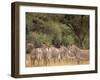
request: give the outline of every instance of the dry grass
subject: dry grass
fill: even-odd
[[[26,54],[26,60],[25,64],[26,62],[26,67],[30,67],[43,66],[55,66],[68,65],[76,65],[85,64],[89,64],[89,60],[85,60],[85,59],[79,61],[81,62],[77,63],[77,60],[68,59],[66,60],[59,61],[53,62],[55,61],[51,60],[50,63],[44,64],[42,60],[41,63],[39,63],[36,61],[35,60],[35,64],[31,64],[31,58],[30,54]],[[81,51],[85,54],[89,54],[89,51],[87,50],[83,50]]]

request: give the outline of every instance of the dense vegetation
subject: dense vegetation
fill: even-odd
[[[76,15],[60,14],[54,14],[38,13],[33,13],[27,12],[26,15],[26,43],[33,43],[34,45],[34,47],[42,47],[43,43],[44,44],[47,46],[55,45],[53,46],[58,47],[60,47],[62,45],[74,44],[81,48],[87,48],[88,50],[89,46],[89,16],[87,15]]]

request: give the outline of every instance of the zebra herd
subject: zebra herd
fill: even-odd
[[[78,64],[80,64],[80,60],[85,58],[82,57],[82,54],[80,48],[79,48],[73,44],[72,45],[62,46],[59,48],[53,47],[55,46],[48,47],[44,46],[40,48],[35,48],[31,45],[33,44],[28,44],[26,48],[26,52],[30,54],[31,58],[31,65],[32,65],[36,66],[35,65],[39,66],[44,65],[48,65],[52,63],[54,63],[54,64],[58,62],[60,63],[61,62],[65,61],[66,65],[68,61],[73,62],[73,61],[77,63]]]

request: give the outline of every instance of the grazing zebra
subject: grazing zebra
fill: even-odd
[[[66,58],[67,48],[63,46],[62,45],[59,49],[60,57],[60,61],[62,61]]]
[[[68,45],[67,47],[69,51],[68,54],[69,52],[69,56],[74,57],[71,59],[76,60],[77,60],[77,64],[81,63],[80,62],[80,60],[81,54],[80,56],[81,52],[80,49],[76,46],[72,44],[73,45]]]
[[[50,47],[44,46],[40,48],[33,48],[30,54],[31,56],[31,64],[35,66],[35,65],[39,65],[37,66],[42,65],[49,65],[53,62],[54,65],[57,61],[57,63],[60,62],[66,61],[66,63],[71,61],[72,62],[76,62],[78,65],[80,62],[80,60],[85,60],[89,59],[88,56],[88,54],[83,54],[81,50],[76,46],[72,44],[73,45],[69,45],[65,47],[66,46],[62,46],[59,48],[57,48],[53,46]]]
[[[31,55],[31,65],[35,64],[36,58],[37,54],[36,56],[36,50],[37,49],[33,48],[30,55]]]
[[[43,60],[43,53],[42,48],[33,48],[32,52],[31,53],[31,63],[35,65],[35,64],[40,65]],[[37,63],[36,64],[36,62],[37,62]]]
[[[48,63],[48,53],[49,55],[48,48],[47,47],[43,47],[42,49],[43,55],[42,53],[43,62],[46,66]]]
[[[59,60],[60,60],[61,56],[60,57],[59,49],[54,47],[51,47],[51,56],[54,62],[54,63]]]
[[[36,55],[37,63],[40,64],[41,64],[41,63],[43,59],[43,53],[42,48],[36,48]]]

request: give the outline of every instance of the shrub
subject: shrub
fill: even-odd
[[[48,46],[52,45],[51,44],[51,40],[49,36],[45,34],[41,33],[34,32],[32,33],[33,37],[32,43],[33,43],[35,47],[42,47],[43,45],[44,44]]]
[[[63,45],[72,44],[74,43],[74,38],[70,35],[66,35],[68,36],[64,36],[62,40]]]

